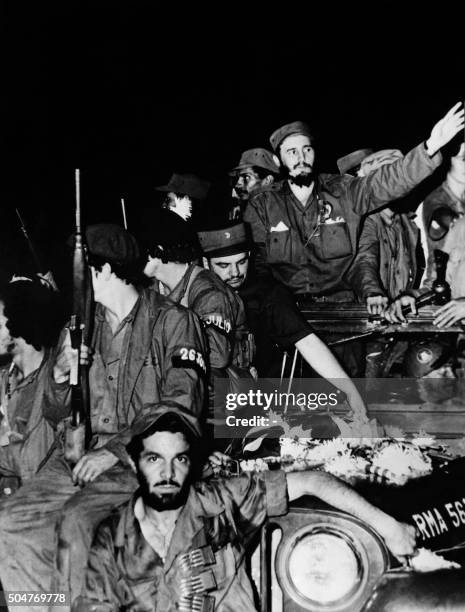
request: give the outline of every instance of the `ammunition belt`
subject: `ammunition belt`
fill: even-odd
[[[181,596],[179,600],[178,609],[182,612],[213,612],[215,607],[215,598],[207,593],[217,588],[216,580],[212,569],[208,567],[216,564],[216,560],[215,555],[211,546],[208,545],[193,549],[181,556],[179,560],[180,567],[185,577],[180,582]]]

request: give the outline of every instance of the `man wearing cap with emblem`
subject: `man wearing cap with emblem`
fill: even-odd
[[[193,173],[179,174],[174,173],[169,181],[166,185],[156,187],[156,190],[166,194],[163,204],[163,207],[177,214],[184,220],[196,225],[201,214],[200,207],[207,197],[211,186],[211,183],[198,177]]]
[[[215,230],[198,232],[199,239],[205,265],[228,285],[238,293],[245,305],[248,323],[256,341],[257,347],[256,366],[261,377],[272,377],[273,357],[275,357],[275,346],[280,347],[279,362],[283,351],[296,348],[311,367],[321,376],[332,380],[336,386],[344,392],[357,421],[367,421],[366,408],[357,389],[329,349],[316,334],[297,308],[294,297],[282,284],[270,279],[266,283],[255,278],[249,264],[250,253],[253,247],[242,222]]]
[[[203,409],[206,349],[200,322],[194,314],[157,294],[140,293],[135,285],[141,277],[142,264],[136,239],[123,228],[109,224],[88,226],[86,233],[89,263],[96,307],[89,374],[91,427],[93,436],[88,450],[75,465],[69,465],[65,459],[63,444],[59,444],[40,473],[0,509],[0,539],[2,550],[9,552],[0,557],[0,579],[4,589],[47,592],[70,591],[72,598],[80,592],[88,552],[96,525],[115,507],[127,500],[135,490],[136,482],[125,447],[130,437],[130,425],[145,403],[162,400],[174,400],[192,414],[200,417]],[[71,352],[66,341],[54,367],[53,376],[56,385],[62,385],[69,380]]]
[[[415,547],[415,527],[397,521],[362,498],[354,489],[330,474],[317,470],[288,473],[278,470],[255,473],[246,472],[232,478],[199,479],[198,470],[203,464],[201,456],[201,431],[190,414],[172,404],[162,403],[148,407],[133,423],[133,437],[127,449],[136,467],[139,487],[132,500],[117,510],[99,526],[91,551],[82,595],[74,603],[73,612],[102,612],[110,610],[162,610],[166,612],[207,612],[233,609],[238,612],[249,612],[256,609],[252,587],[246,570],[247,544],[260,529],[268,517],[285,515],[288,511],[288,502],[305,495],[314,495],[335,508],[353,515],[365,522],[382,536],[391,552],[399,558],[413,554]],[[211,461],[217,465],[222,463],[222,457],[212,457]]]
[[[367,177],[357,178],[316,173],[314,142],[308,125],[299,121],[284,125],[273,133],[270,139],[273,150],[279,157],[287,179],[270,187],[269,191],[257,194],[250,201],[243,218],[250,224],[257,249],[257,271],[271,270],[272,274],[300,298],[332,302],[352,301],[353,293],[344,281],[344,277],[355,255],[358,235],[363,215],[405,195],[438,167],[441,162],[440,148],[452,139],[463,127],[463,110],[459,102],[434,127],[429,138],[406,155],[392,164],[382,166]]]
[[[238,211],[231,215],[231,219],[241,218],[245,207],[252,194],[267,188],[279,179],[280,171],[278,161],[272,153],[266,149],[262,148],[254,148],[243,152],[237,166],[231,170],[230,175],[234,181],[233,194],[238,199],[240,204]]]
[[[159,291],[175,302],[192,309],[203,323],[209,347],[208,363],[210,370],[210,391],[213,392],[213,382],[215,376],[223,377],[234,372],[243,377],[248,377],[253,353],[253,340],[247,328],[243,303],[237,294],[222,282],[213,274],[196,264],[199,253],[197,236],[188,224],[172,212],[166,210],[151,221],[146,218],[146,228],[140,241],[145,246],[147,259],[144,274],[155,281],[152,290]],[[214,395],[210,395],[210,409]]]

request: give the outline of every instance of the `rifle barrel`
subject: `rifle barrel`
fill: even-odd
[[[80,170],[75,168],[75,187],[76,209],[76,234],[81,234],[81,218],[80,195]]]
[[[40,259],[30,238],[25,225],[18,208],[15,208],[17,216],[19,220],[20,224],[20,228],[26,240],[32,257],[36,268],[39,273],[43,273],[47,270],[44,270]]]

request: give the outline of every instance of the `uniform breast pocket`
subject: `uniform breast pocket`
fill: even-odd
[[[301,239],[297,231],[293,229],[277,232],[270,232],[267,237],[267,250],[269,263],[288,262],[298,263],[306,261],[305,253],[305,249]]]
[[[285,256],[290,252],[290,231],[282,231],[280,232],[270,232],[267,237],[267,242],[268,262],[277,262],[289,258]]]
[[[343,222],[339,222],[335,223],[325,223],[320,226],[320,237],[321,251],[324,259],[329,260],[350,256],[352,254],[352,250],[347,223]]]

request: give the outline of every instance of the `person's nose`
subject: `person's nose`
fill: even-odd
[[[174,469],[173,462],[171,461],[166,461],[163,466],[161,477],[165,480],[170,480],[173,478],[174,474]]]
[[[305,161],[305,156],[303,152],[304,151],[298,150],[296,152],[297,163],[299,164]]]
[[[232,264],[232,271],[231,275],[232,277],[236,277],[239,276],[239,268],[237,264]]]

